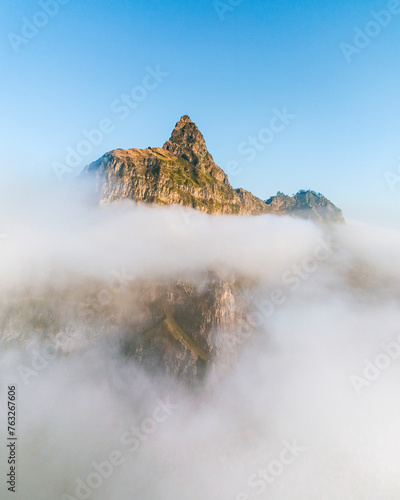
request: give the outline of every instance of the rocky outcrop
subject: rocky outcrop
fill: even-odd
[[[261,200],[243,189],[233,189],[229,182],[228,177],[215,163],[207,148],[202,134],[188,116],[184,116],[176,125],[169,141],[166,142],[163,148],[133,149],[126,150],[118,149],[108,153],[85,169],[82,175],[93,174],[95,179],[95,190],[101,204],[123,199],[131,199],[138,202],[154,203],[161,205],[178,204],[212,214],[242,214],[253,215],[270,212],[270,208]]]
[[[322,222],[341,222],[343,218],[341,211],[325,198],[311,191],[302,191],[293,197],[279,194],[265,202],[243,189],[233,189],[227,175],[215,162],[208,150],[203,135],[189,117],[185,114],[176,125],[169,140],[164,144],[163,148],[131,149],[127,150],[117,149],[110,152],[86,167],[82,176],[95,179],[95,192],[99,202],[103,204],[124,199],[129,199],[139,202],[163,205],[177,204],[211,214],[259,215],[268,213],[280,215],[290,214],[313,219]]]
[[[9,296],[0,302],[0,326],[4,339],[28,343],[35,337],[50,340],[57,349],[66,353],[100,342],[110,342],[121,346],[122,352],[152,372],[161,371],[189,382],[200,379],[210,365],[218,366],[222,368],[232,365],[238,355],[240,346],[249,338],[252,328],[247,318],[252,307],[247,292],[253,287],[244,278],[220,276],[213,272],[195,274],[179,281],[168,279],[133,279],[126,283],[107,283],[95,280],[72,281],[63,288],[24,289],[23,296]]]
[[[147,367],[156,370],[161,368],[170,374],[192,380],[203,375],[210,364],[225,367],[231,365],[238,353],[238,348],[248,336],[249,326],[247,320],[250,307],[241,282],[236,279],[222,279],[213,273],[208,273],[193,280],[181,281],[175,284],[167,283],[142,283],[136,290],[137,295],[135,303],[140,303],[141,316],[127,317],[123,320],[125,334],[123,343],[125,353],[134,357]]]
[[[288,214],[325,223],[343,223],[344,219],[342,211],[321,194],[308,190],[301,190],[295,195],[291,197],[282,193],[278,193],[277,195],[272,197],[265,202],[275,213],[279,213],[283,215]]]
[[[191,120],[189,116],[185,115],[181,119],[176,125],[169,140],[164,144],[163,148],[177,157],[182,158],[208,174],[218,181],[231,187],[227,176],[221,168],[216,165],[212,156],[208,151],[205,141],[203,136],[195,124]]]

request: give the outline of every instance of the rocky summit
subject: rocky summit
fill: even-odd
[[[290,214],[301,217],[315,220],[319,222],[335,222],[340,223],[344,222],[343,212],[321,194],[310,190],[300,190],[297,194],[292,197],[279,192],[274,196],[270,198],[265,202],[273,211],[282,214]]]
[[[265,202],[243,189],[233,189],[227,175],[215,162],[208,150],[203,136],[196,125],[186,114],[176,125],[169,140],[164,144],[163,148],[151,147],[144,149],[117,149],[109,152],[85,168],[82,174],[84,177],[90,175],[94,176],[96,193],[99,203],[103,204],[124,199],[131,199],[137,202],[154,203],[160,205],[177,204],[211,214],[259,215],[268,213],[280,215],[291,214],[326,222],[339,222],[343,220],[341,212],[329,200],[311,191],[301,192],[292,198],[279,193]]]

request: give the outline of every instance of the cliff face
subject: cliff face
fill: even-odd
[[[231,365],[238,353],[238,348],[248,335],[249,326],[247,320],[250,307],[244,292],[244,285],[236,279],[221,279],[212,272],[192,280],[176,283],[141,283],[139,287],[131,290],[136,296],[135,304],[140,304],[141,316],[128,315],[122,321],[123,330],[127,332],[124,337],[123,346],[125,353],[136,358],[144,365],[154,370],[165,369],[167,373],[177,376],[183,376],[189,381],[203,375],[210,364],[222,367]]]
[[[35,334],[44,339],[51,339],[57,349],[67,353],[99,341],[117,343],[126,356],[136,359],[138,363],[152,372],[162,371],[189,382],[199,379],[211,364],[224,368],[232,364],[239,352],[239,348],[252,332],[247,319],[251,306],[247,296],[251,286],[244,279],[233,276],[221,278],[215,272],[199,273],[179,281],[171,279],[135,279],[123,285],[113,284],[92,280],[72,281],[62,289],[24,289],[23,297],[15,296],[2,299],[0,309],[0,327],[8,341],[17,338],[22,342],[28,342]]]
[[[272,211],[264,202],[245,190],[232,188],[226,174],[215,163],[207,148],[202,134],[188,116],[184,116],[177,124],[169,140],[165,144],[163,148],[133,149],[126,150],[118,149],[108,153],[85,169],[84,174],[94,174],[96,181],[96,191],[101,204],[128,198],[139,202],[155,203],[161,205],[178,204],[212,214],[248,214],[255,215]]]

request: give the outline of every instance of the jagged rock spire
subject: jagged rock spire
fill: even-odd
[[[169,140],[164,144],[163,148],[171,153],[188,161],[197,167],[202,169],[217,179],[229,185],[228,177],[215,163],[211,154],[208,152],[205,140],[195,123],[193,123],[188,115],[184,115],[176,125]]]
[[[169,140],[165,143],[163,147],[175,155],[185,159],[196,165],[205,161],[213,161],[212,157],[208,151],[206,145],[204,138],[194,122],[193,123],[188,115],[184,115],[176,125]]]

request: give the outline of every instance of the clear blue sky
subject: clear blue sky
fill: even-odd
[[[64,162],[67,147],[75,148],[84,139],[83,130],[96,128],[101,120],[110,119],[114,129],[81,160],[74,173],[109,150],[119,148],[162,146],[182,114],[188,114],[198,124],[217,163],[226,170],[229,161],[238,161],[241,173],[229,176],[234,187],[242,187],[265,199],[279,190],[291,194],[302,188],[310,188],[323,193],[344,210],[346,217],[395,224],[399,216],[400,182],[391,192],[384,178],[385,171],[397,172],[400,162],[400,14],[395,15],[367,47],[353,54],[349,64],[339,45],[344,42],[354,45],[355,27],[364,30],[373,17],[371,12],[387,8],[388,1],[345,0],[245,0],[219,17],[212,0],[161,1],[145,0],[83,1],[71,0],[46,22],[39,1],[5,0],[0,5],[1,116],[0,123],[1,145],[0,181],[28,179],[54,179],[53,162]],[[239,145],[269,125],[276,109],[285,109],[296,117],[250,160],[238,151]],[[142,83],[149,67],[156,69],[158,65],[167,76],[122,120],[122,114],[112,110],[112,103]],[[10,42],[11,33],[21,36],[25,18],[45,25],[26,42]]]

